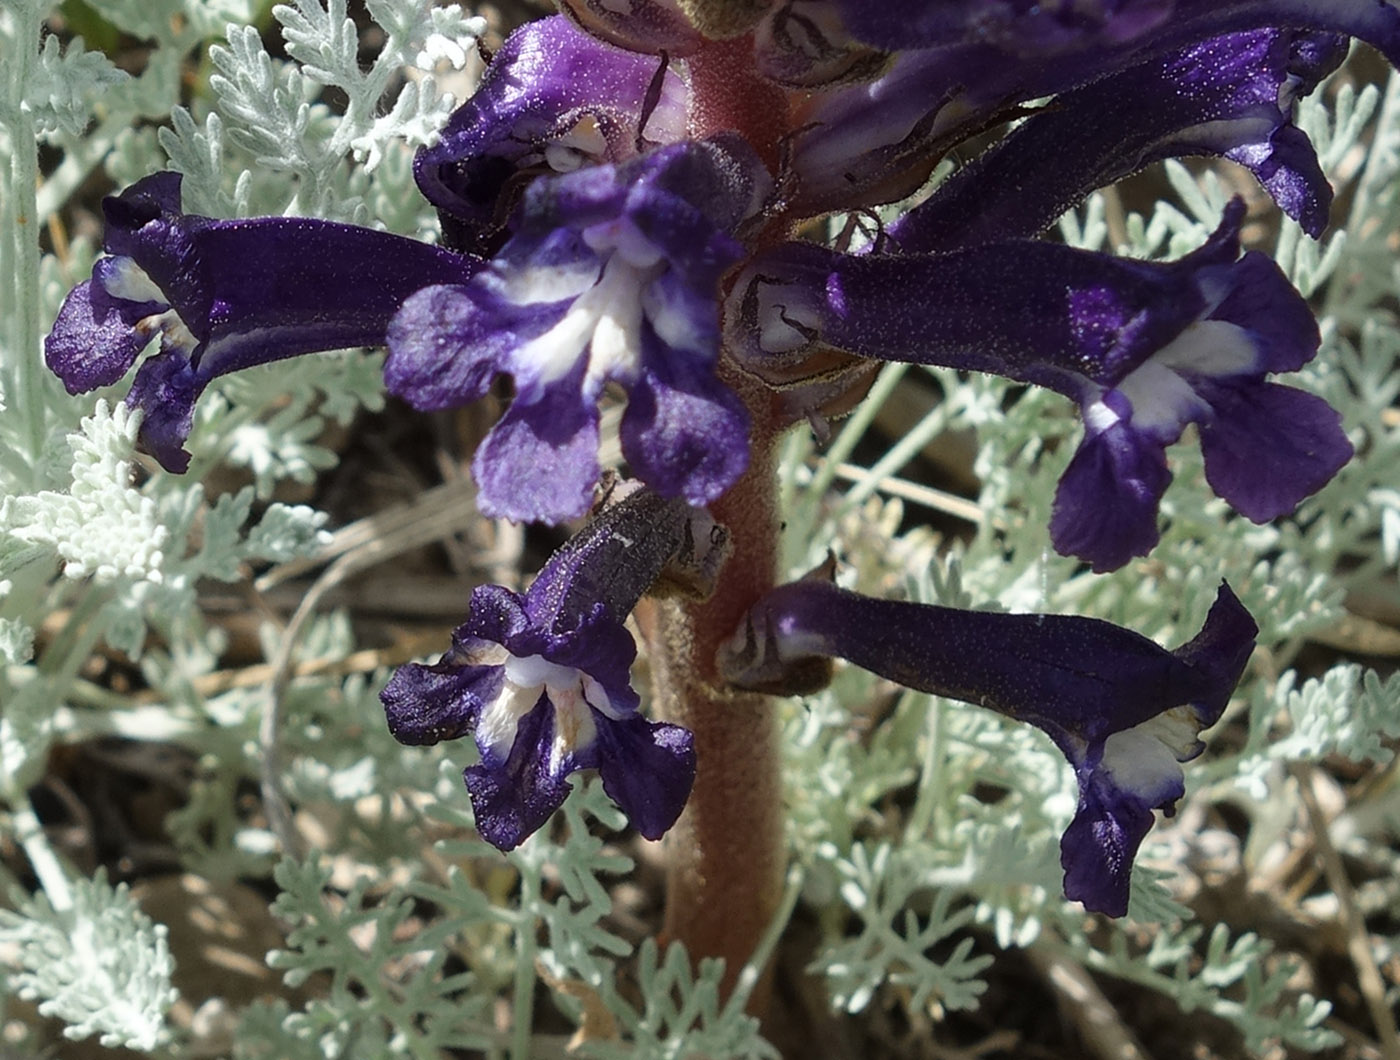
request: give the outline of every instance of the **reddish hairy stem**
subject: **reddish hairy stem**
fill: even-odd
[[[693,731],[698,761],[696,782],[686,809],[667,839],[668,887],[664,934],[685,944],[692,958],[721,957],[726,961],[725,992],[730,990],[776,911],[781,895],[785,859],[775,701],[767,697],[725,690],[715,671],[716,649],[737,627],[750,606],[774,584],[778,541],[776,446],[779,429],[771,391],[727,364],[721,353],[720,375],[743,397],[753,421],[748,472],[710,510],[729,529],[734,548],[712,597],[703,603],[667,604],[660,611],[653,636],[655,690],[663,715]],[[751,37],[731,40],[707,42],[687,60],[692,96],[690,135],[698,139],[727,129],[739,131],[776,173],[780,140],[787,128],[787,94],[755,73]],[[767,1002],[767,976],[751,996],[749,1009],[760,1014]]]
[[[664,934],[685,943],[692,958],[718,956],[726,960],[725,991],[730,990],[773,916],[780,900],[785,859],[775,700],[765,696],[725,690],[714,671],[717,646],[731,634],[754,601],[774,583],[777,537],[775,435],[765,409],[756,409],[750,471],[710,510],[730,530],[734,548],[713,596],[703,603],[668,604],[659,616],[654,672],[660,706],[666,717],[694,732],[698,763],[696,782],[684,812],[667,839],[668,884]],[[750,1000],[750,1010],[760,1014],[766,1002],[767,977]],[[766,392],[752,395],[766,402]]]

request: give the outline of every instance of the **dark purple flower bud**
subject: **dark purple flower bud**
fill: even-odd
[[[757,209],[767,189],[766,173],[745,143],[729,137],[662,148],[622,166],[597,166],[531,184],[513,222],[515,234],[497,256],[466,285],[428,288],[408,300],[390,327],[386,380],[391,391],[423,410],[455,406],[481,397],[497,372],[512,375],[517,396],[478,450],[474,464],[483,512],[518,520],[564,521],[586,511],[597,474],[598,402],[606,383],[618,383],[629,395],[621,426],[622,450],[635,476],[660,493],[702,505],[716,499],[741,475],[747,464],[747,415],[738,397],[715,377],[719,345],[718,298],[720,277],[743,253],[733,233]]]
[[[1352,454],[1337,413],[1320,398],[1266,381],[1270,373],[1294,371],[1314,357],[1321,339],[1308,307],[1271,260],[1254,251],[1239,258],[1238,228],[1244,207],[1236,200],[1208,244],[1175,263],[1145,263],[1038,242],[991,243],[939,255],[843,255],[812,245],[788,244],[755,259],[734,289],[728,325],[731,349],[746,368],[760,375],[791,373],[793,364],[829,346],[867,357],[987,372],[1053,389],[1079,402],[1086,426],[1085,438],[1061,481],[1050,528],[1055,549],[1109,571],[1148,551],[1157,540],[1156,510],[1169,479],[1164,452],[1190,422],[1198,424],[1210,487],[1246,517],[1261,523],[1279,517],[1327,482]]]
[[[888,247],[905,253],[947,251],[976,243],[1035,236],[1095,190],[1121,180],[1156,160],[1189,155],[1217,155],[1246,165],[1281,206],[1316,238],[1325,227],[1332,194],[1308,139],[1291,121],[1294,102],[1309,92],[1346,57],[1347,41],[1343,36],[1270,30],[1221,36],[1058,96],[1053,106],[1034,114],[1002,141],[945,181],[930,198],[887,228]]]
[[[104,203],[107,225],[104,248],[110,256],[97,261],[91,278],[70,292],[45,343],[46,362],[73,394],[116,383],[127,373],[150,340],[159,333],[162,347],[139,369],[127,402],[143,411],[141,442],[169,470],[184,471],[190,457],[182,448],[191,426],[194,402],[212,379],[230,372],[300,354],[383,343],[390,318],[404,299],[423,286],[467,280],[480,262],[390,233],[305,218],[266,218],[220,221],[180,212],[180,174],[167,171],[148,177]]]
[[[1172,652],[1133,632],[1107,622],[1075,616],[973,612],[906,602],[877,600],[842,590],[818,576],[774,589],[751,610],[744,625],[720,651],[720,673],[737,686],[767,691],[782,690],[790,674],[804,681],[813,657],[838,657],[907,687],[982,706],[1045,731],[1073,766],[1079,784],[1079,807],[1060,844],[1066,896],[1114,917],[1126,913],[1132,861],[1159,808],[1170,814],[1184,793],[1183,764],[1205,749],[1198,734],[1219,718],[1251,652],[1258,627],[1232,592],[1223,584],[1199,635]]]
[[[656,58],[622,50],[586,34],[562,15],[529,22],[512,33],[492,61],[476,93],[455,111],[435,145],[418,151],[414,168],[418,187],[439,212],[447,245],[478,253],[495,251],[510,214],[527,182],[539,174],[568,172],[597,163],[626,161],[640,153],[644,146],[677,142],[685,136],[689,92],[680,77]]]
[[[467,621],[453,633],[453,647],[435,664],[401,666],[382,693],[389,728],[401,743],[421,746],[472,734],[482,759],[464,773],[481,835],[502,850],[512,849],[545,823],[571,790],[569,774],[584,768],[598,769],[605,789],[644,837],[658,839],[674,822],[688,797],[696,767],[691,733],[675,725],[648,721],[638,713],[639,699],[628,679],[636,648],[623,622],[636,601],[675,565],[712,578],[725,550],[725,538],[705,513],[640,490],[608,508],[554,555],[523,596],[492,584],[474,589]]]

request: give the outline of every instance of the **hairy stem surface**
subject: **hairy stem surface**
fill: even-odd
[[[693,959],[721,956],[726,962],[725,990],[730,991],[780,904],[785,863],[775,702],[769,697],[724,689],[715,671],[715,653],[757,598],[773,586],[776,573],[779,525],[776,445],[780,428],[769,389],[728,365],[722,352],[720,374],[743,398],[753,421],[749,472],[710,510],[729,529],[734,548],[712,597],[703,603],[668,603],[661,608],[652,638],[656,697],[664,716],[694,732],[698,761],[696,783],[687,807],[667,841],[668,883],[664,935],[684,943]],[[753,71],[751,38],[708,42],[687,60],[692,94],[691,135],[699,138],[724,130],[738,130],[775,173],[788,118],[786,94]],[[769,977],[763,976],[750,999],[750,1010],[761,1013],[765,1005]]]
[[[665,717],[693,731],[699,761],[695,786],[683,815],[667,839],[668,884],[665,935],[684,943],[693,958],[716,956],[726,959],[726,989],[730,988],[775,913],[781,893],[784,865],[776,703],[771,697],[725,690],[715,672],[716,649],[737,627],[751,604],[774,583],[777,539],[775,435],[766,422],[756,429],[749,472],[711,511],[730,530],[735,547],[713,596],[703,603],[667,604],[658,621],[655,670],[658,700]],[[766,988],[762,980],[750,1007],[760,1011]]]

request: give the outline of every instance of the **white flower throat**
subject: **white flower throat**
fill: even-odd
[[[498,697],[484,707],[475,735],[483,751],[489,750],[502,758],[508,756],[515,741],[520,721],[538,705],[542,697],[547,696],[554,709],[554,733],[549,752],[549,771],[558,773],[568,752],[589,746],[595,741],[597,732],[593,709],[600,710],[606,716],[614,716],[615,712],[606,693],[597,680],[580,670],[551,662],[540,656],[519,657],[507,654],[503,664],[504,681]]]
[[[585,242],[605,257],[594,282],[579,293],[561,319],[547,331],[521,345],[514,356],[534,369],[534,380],[544,387],[574,372],[580,358],[587,357],[583,386],[585,394],[597,392],[606,380],[631,381],[640,372],[643,318],[651,315],[647,288],[669,267],[662,254],[624,219],[584,231]],[[521,283],[511,284],[511,296],[519,305],[548,301],[546,293],[559,295],[558,277],[539,276],[531,283],[533,274],[558,271],[540,269],[528,272]]]

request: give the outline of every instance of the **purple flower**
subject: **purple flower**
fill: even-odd
[[[386,380],[391,391],[423,410],[451,407],[482,397],[498,372],[511,375],[517,391],[512,406],[479,447],[474,464],[483,512],[518,520],[562,521],[585,512],[597,474],[598,401],[607,382],[621,385],[629,399],[621,425],[622,450],[635,476],[659,492],[701,505],[717,498],[747,467],[747,416],[739,399],[715,375],[719,347],[718,288],[720,277],[743,253],[733,233],[757,209],[767,185],[762,167],[740,140],[724,139],[664,147],[622,166],[601,165],[532,183],[514,219],[514,235],[496,257],[467,284],[427,288],[409,299],[390,325]]]
[[[1097,188],[1108,186],[1157,160],[1194,154],[1223,156],[1248,167],[1284,210],[1316,238],[1325,227],[1332,194],[1308,139],[1291,121],[1294,100],[1308,94],[1346,56],[1347,40],[1337,35],[1268,29],[1213,38],[1056,97],[1054,106],[1035,113],[1010,134],[943,183],[932,196],[888,227],[886,247],[903,252],[945,252],[975,243],[1035,236]]]
[[[107,222],[104,247],[108,254],[94,265],[93,277],[70,292],[45,343],[45,360],[72,394],[119,382],[154,335],[160,334],[161,349],[139,369],[126,402],[142,410],[141,443],[170,471],[184,471],[190,458],[182,448],[190,430],[195,400],[213,378],[247,367],[305,353],[382,343],[391,315],[411,292],[430,284],[466,281],[479,261],[384,232],[311,219],[273,218],[219,221],[180,212],[180,174],[166,171],[146,178],[102,204]]]
[[[1239,256],[1238,230],[1243,206],[1237,201],[1206,245],[1179,261],[1162,264],[1131,261],[1040,242],[985,243],[943,255],[843,255],[811,245],[788,244],[754,260],[731,296],[729,328],[737,358],[760,376],[782,375],[817,349],[833,347],[866,357],[989,372],[1056,390],[1079,403],[1087,434],[1060,482],[1050,528],[1055,549],[1109,571],[1150,550],[1158,538],[1156,509],[1170,478],[1164,451],[1190,422],[1198,425],[1209,485],[1241,514],[1261,524],[1286,513],[1329,480],[1353,452],[1335,411],[1318,397],[1267,381],[1268,374],[1297,370],[1315,355],[1320,337],[1309,309],[1272,261],[1258,252]]]
[[[685,133],[688,99],[682,78],[651,57],[620,50],[585,33],[561,15],[528,23],[512,33],[494,57],[476,93],[454,112],[437,143],[418,152],[413,166],[419,188],[439,212],[447,245],[478,253],[497,250],[510,213],[530,178],[543,174],[566,172],[600,163],[626,161],[649,147],[681,140]]]
[[[720,651],[720,670],[734,685],[764,691],[810,690],[814,660],[838,657],[907,687],[982,706],[1045,731],[1073,766],[1079,785],[1078,809],[1060,844],[1066,896],[1114,917],[1126,913],[1132,861],[1159,808],[1170,814],[1185,791],[1182,765],[1205,749],[1198,734],[1219,718],[1253,648],[1257,626],[1232,592],[1223,584],[1199,635],[1172,652],[1133,632],[1102,621],[1074,616],[974,612],[859,596],[816,576],[772,590],[753,607],[743,626]]]
[[[1390,35],[1399,23],[1384,3],[1355,0],[1113,0],[890,0],[876,5],[859,0],[834,0],[852,36],[875,46],[893,49],[939,50],[976,45],[1009,57],[1038,58],[1125,47],[1177,46],[1183,37],[1202,39],[1213,34],[1267,26],[1314,26],[1348,33],[1387,49],[1396,43]]]
[[[568,776],[579,769],[598,769],[605,789],[641,834],[655,840],[670,828],[682,809],[694,779],[695,755],[690,732],[675,725],[643,719],[628,673],[637,651],[623,621],[638,599],[661,577],[703,594],[725,555],[725,538],[706,515],[642,490],[606,509],[553,556],[523,596],[496,585],[479,586],[473,591],[467,621],[453,632],[452,647],[436,664],[401,666],[382,693],[389,729],[402,744],[421,745],[473,735],[482,759],[463,774],[481,835],[502,850],[512,849],[545,823],[571,790]]]
[[[1111,102],[1111,88],[1101,82],[1133,68],[1158,65],[1185,49],[1208,47],[1212,38],[1279,28],[1354,36],[1380,49],[1392,63],[1400,63],[1400,10],[1376,0],[1234,0],[1197,0],[1035,4],[1016,0],[981,0],[864,4],[853,0],[841,4],[853,36],[876,46],[898,48],[893,63],[877,80],[815,95],[798,109],[791,152],[793,203],[805,213],[894,201],[916,190],[943,156],[963,140],[1023,115],[1026,103],[1083,89],[1093,92],[1095,106]],[[1212,130],[1209,153],[1219,153],[1226,130]]]

